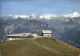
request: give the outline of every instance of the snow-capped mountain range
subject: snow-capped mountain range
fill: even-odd
[[[47,19],[51,19],[59,17],[68,17],[69,18],[80,17],[80,14],[78,12],[74,12],[73,14],[64,15],[58,16],[54,14],[44,14],[39,16],[36,14],[35,13],[31,15],[11,15],[5,16],[1,16],[1,18],[4,18],[5,17],[4,21],[5,20],[8,18],[9,20],[11,18],[16,19],[20,18],[27,19],[38,19],[36,18],[40,19],[44,19],[42,18]]]

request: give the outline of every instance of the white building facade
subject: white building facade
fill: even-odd
[[[52,32],[51,30],[42,30],[42,36],[45,37],[51,37],[52,35],[51,36]]]

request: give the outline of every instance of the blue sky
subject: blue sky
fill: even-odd
[[[50,1],[46,0],[48,1],[44,0],[40,0],[36,1],[38,0],[32,1],[28,1],[22,0],[24,1],[19,0],[21,1],[17,1],[3,0],[5,1],[2,0],[1,3],[1,15],[12,15],[10,14],[15,15],[30,15],[34,13],[39,14],[37,15],[48,14],[54,14],[58,15],[67,14],[73,14],[71,13],[76,12],[80,13],[80,0],[52,0]]]

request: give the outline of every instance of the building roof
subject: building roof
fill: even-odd
[[[50,30],[42,30],[42,33],[52,33],[52,31]]]
[[[15,34],[7,35],[8,36],[15,36],[26,37],[30,36],[32,33],[23,33],[19,34]]]
[[[21,34],[12,34],[10,35],[6,35],[9,36],[21,36]]]

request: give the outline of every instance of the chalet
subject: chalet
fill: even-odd
[[[19,34],[15,34],[7,35],[7,40],[17,40],[24,39],[28,39],[28,37],[30,37],[32,33],[23,33]]]
[[[52,31],[50,30],[42,30],[42,36],[45,37],[51,37]]]

